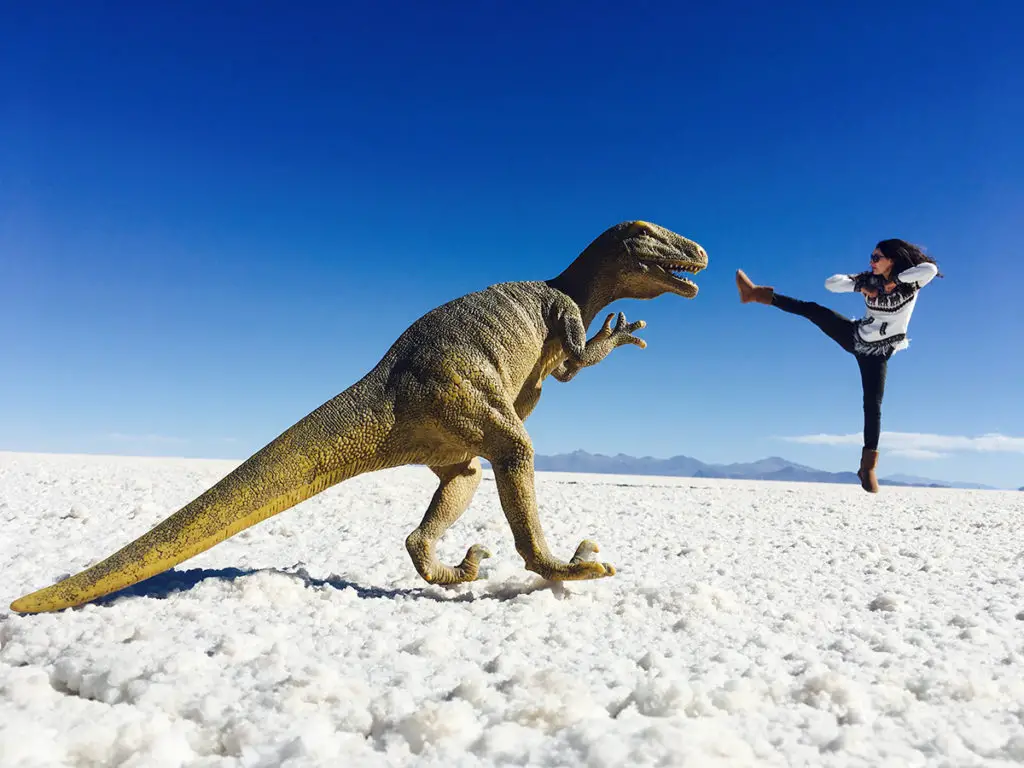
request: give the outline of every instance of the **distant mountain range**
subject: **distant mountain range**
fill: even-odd
[[[779,457],[771,457],[750,463],[708,464],[694,458],[680,455],[664,459],[649,457],[635,457],[623,454],[609,456],[578,450],[571,453],[546,456],[535,455],[535,466],[538,471],[572,472],[606,474],[664,476],[750,480],[770,480],[792,482],[843,483],[860,484],[855,472],[829,472],[798,464]],[[893,475],[879,478],[880,485],[995,490],[992,486],[970,483],[946,482],[908,475]]]

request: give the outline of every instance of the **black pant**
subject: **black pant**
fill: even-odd
[[[845,350],[856,357],[860,370],[863,393],[864,427],[864,448],[877,451],[881,427],[881,410],[887,371],[888,356],[858,355],[854,348],[855,322],[832,310],[815,303],[798,300],[775,293],[772,304],[786,312],[804,317],[810,320]]]

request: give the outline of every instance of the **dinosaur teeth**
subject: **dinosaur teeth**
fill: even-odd
[[[695,274],[703,267],[688,263],[663,263],[654,262],[653,264],[669,275],[670,274],[678,279],[685,279],[680,276],[681,273]]]

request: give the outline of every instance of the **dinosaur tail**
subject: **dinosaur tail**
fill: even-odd
[[[286,510],[347,478],[382,468],[375,456],[389,428],[385,421],[367,413],[357,415],[343,405],[344,420],[340,418],[339,406],[347,393],[343,393],[288,429],[201,495],[131,543],[104,560],[83,571],[13,602],[10,609],[23,613],[46,612],[76,606],[134,584],[165,571],[245,529]]]

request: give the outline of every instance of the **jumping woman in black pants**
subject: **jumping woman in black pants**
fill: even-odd
[[[864,421],[864,444],[858,476],[865,491],[878,493],[877,469],[882,402],[889,358],[897,351],[908,347],[907,330],[919,289],[939,274],[935,262],[917,247],[901,239],[888,239],[878,243],[870,257],[870,271],[852,275],[838,274],[826,279],[825,287],[832,292],[859,292],[865,295],[866,315],[862,320],[852,320],[816,303],[802,301],[775,293],[772,287],[754,285],[742,270],[737,270],[736,279],[742,303],[754,302],[774,306],[787,312],[808,318],[846,351],[854,355],[859,365],[863,389]]]

